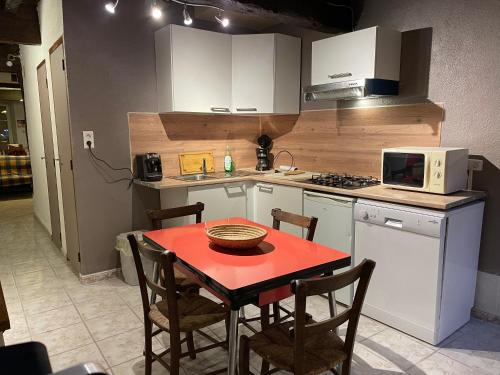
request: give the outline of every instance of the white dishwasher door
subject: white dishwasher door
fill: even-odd
[[[353,239],[353,205],[354,199],[346,197],[309,191],[304,191],[304,215],[309,217],[313,216],[318,218],[318,222],[315,233],[314,242],[352,255]],[[348,286],[336,292],[336,300],[346,305],[352,304],[353,286]],[[344,272],[352,267],[348,266],[334,273]]]
[[[418,212],[411,212],[412,208],[404,207],[403,211],[393,207],[372,207],[356,203],[355,212],[355,264],[359,264],[365,257],[374,260],[376,264],[363,307],[364,314],[423,340],[434,344],[438,321],[441,292],[442,266],[444,243],[445,219],[443,213],[437,212],[435,217]]]

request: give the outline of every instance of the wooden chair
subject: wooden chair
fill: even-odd
[[[204,209],[204,203],[198,202],[193,205],[165,209],[153,210],[147,210],[147,214],[149,218],[152,222],[154,230],[162,229],[162,221],[169,219],[178,218],[187,216],[196,215],[196,223],[201,223],[202,217],[202,213]]]
[[[274,208],[271,212],[273,219],[273,229],[279,230],[281,222],[284,222],[298,226],[307,230],[306,238],[309,242],[313,240],[318,220],[316,217],[308,217],[295,214],[284,211],[278,208]],[[272,316],[275,323],[288,318],[292,316],[292,312],[281,306],[278,301],[273,304],[273,313],[271,316],[269,305],[262,306],[260,310],[261,313],[259,317],[245,318],[244,309],[242,315],[239,321],[256,334],[257,331],[248,323],[255,321],[260,321],[262,329],[268,326],[270,317]],[[280,311],[281,310],[285,312],[285,316],[281,316]]]
[[[295,295],[295,304],[296,308],[293,321],[289,321],[278,324],[274,324],[261,332],[250,337],[244,336],[240,337],[239,375],[249,375],[249,355],[250,349],[263,358],[263,363],[272,364],[275,368],[265,374],[273,373],[280,370],[288,371],[298,375],[314,375],[329,371],[338,374],[334,368],[341,364],[342,368],[341,375],[350,375],[353,351],[357,328],[362,306],[375,265],[374,261],[365,259],[361,264],[346,272],[336,275],[317,279],[299,280],[292,283],[292,289]],[[306,312],[306,301],[309,296],[321,295],[329,291],[340,289],[357,281],[359,280],[352,306],[336,316],[320,322],[312,321]],[[344,342],[335,332],[336,328],[348,321],[346,336]]]
[[[308,217],[287,212],[282,210],[278,208],[274,208],[271,212],[273,219],[273,229],[280,230],[280,226],[281,222],[283,222],[298,226],[304,229],[307,229],[306,240],[313,241],[318,220],[316,217]],[[273,304],[273,316],[274,322],[278,322],[282,319],[286,319],[292,315],[291,311],[281,306],[278,301]],[[286,313],[285,317],[281,317],[280,310]],[[333,296],[330,298],[334,300]],[[268,306],[263,308],[269,308]]]
[[[193,205],[164,209],[155,210],[147,209],[147,214],[152,223],[154,229],[157,230],[162,229],[162,222],[165,220],[189,216],[196,215],[196,223],[201,223],[202,219],[202,213],[204,209],[204,203],[198,202]],[[189,289],[200,289],[199,285],[193,282],[182,273],[174,269],[176,284],[179,290],[182,291]],[[156,264],[154,270],[155,280],[159,275],[162,280],[163,276],[158,270]],[[154,298],[152,298],[150,303],[154,303]]]
[[[145,338],[145,375],[151,375],[152,361],[157,361],[167,368],[172,375],[179,375],[180,359],[187,356],[196,359],[196,353],[227,345],[227,341],[218,341],[200,330],[214,324],[229,319],[228,308],[197,294],[191,293],[180,293],[175,286],[174,265],[176,258],[175,254],[167,251],[163,252],[138,243],[133,235],[129,235],[128,238],[132,251],[138,275],[144,314]],[[165,277],[163,285],[159,285],[145,274],[140,255],[160,265]],[[152,338],[162,332],[169,332],[170,347],[159,354],[152,352]],[[196,332],[213,343],[195,350],[193,332]],[[151,305],[148,298],[148,287],[163,299]],[[181,346],[183,342],[187,344],[188,352],[182,352]],[[170,352],[170,363],[166,362],[162,357]],[[218,374],[226,371],[226,369],[221,369],[210,374]],[[185,333],[185,337],[181,339],[181,333]],[[153,331],[153,325],[158,328]]]

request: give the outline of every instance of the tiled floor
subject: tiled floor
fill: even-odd
[[[80,284],[40,224],[33,218],[30,199],[0,201],[0,276],[13,328],[5,333],[5,341],[9,344],[30,340],[42,341],[48,348],[54,369],[58,370],[80,362],[91,361],[99,362],[115,375],[143,373],[142,351],[143,347],[142,314],[138,289],[127,285],[118,279],[112,279],[85,286]],[[434,347],[399,332],[363,316],[360,322],[353,364],[353,373],[386,375],[405,374],[417,375],[432,374],[477,375],[500,374],[500,326],[480,321],[473,320],[439,347]],[[219,350],[199,354],[196,360],[185,359],[182,363],[183,374],[202,374],[225,365],[227,359],[226,352]],[[309,312],[318,318],[326,317],[327,311],[326,301],[319,298],[310,302]],[[221,337],[225,335],[223,324],[211,328],[212,333]],[[163,374],[168,373],[156,363],[153,374]],[[155,341],[155,348],[166,345],[162,337]],[[255,370],[260,364],[254,357],[252,363]],[[256,311],[248,307],[247,314],[252,315]]]

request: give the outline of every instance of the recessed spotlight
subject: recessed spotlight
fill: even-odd
[[[161,9],[157,4],[153,5],[151,9],[151,14],[154,19],[160,19],[162,17],[163,13]]]
[[[228,18],[219,14],[219,16],[215,16],[215,18],[224,28],[229,26],[230,22]]]
[[[184,21],[185,26],[186,25],[191,25],[193,22],[192,18],[191,18],[186,6],[185,4],[183,11]]]
[[[117,2],[109,1],[105,4],[105,10],[110,13],[113,14],[115,14],[115,8],[117,7],[119,0],[115,1]]]

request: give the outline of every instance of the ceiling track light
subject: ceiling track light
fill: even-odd
[[[119,0],[114,1],[116,2],[110,1],[108,1],[105,5],[105,10],[110,13],[113,14],[115,14],[115,10],[119,2]]]
[[[229,26],[230,22],[228,18],[223,15],[224,14],[220,12],[218,16],[215,16],[215,19],[225,28]]]
[[[183,0],[165,0],[183,5],[183,12],[184,24],[188,26],[192,24],[193,20],[190,15],[187,6],[209,8],[214,9],[218,11],[218,15],[215,16],[216,21],[224,28],[229,27],[230,21],[228,17],[224,16],[224,9],[213,5],[203,4],[194,3]],[[155,19],[161,19],[163,15],[162,7],[158,3],[162,1],[157,0],[152,0],[151,12],[151,16]],[[105,2],[105,10],[114,15],[119,2],[119,0]]]
[[[194,22],[193,21],[187,9],[187,5],[185,3],[184,5],[183,14],[184,20],[184,24],[189,26],[190,25]]]
[[[162,18],[163,14],[161,7],[158,4],[156,0],[154,0],[151,9],[151,14],[154,19],[158,20]]]

